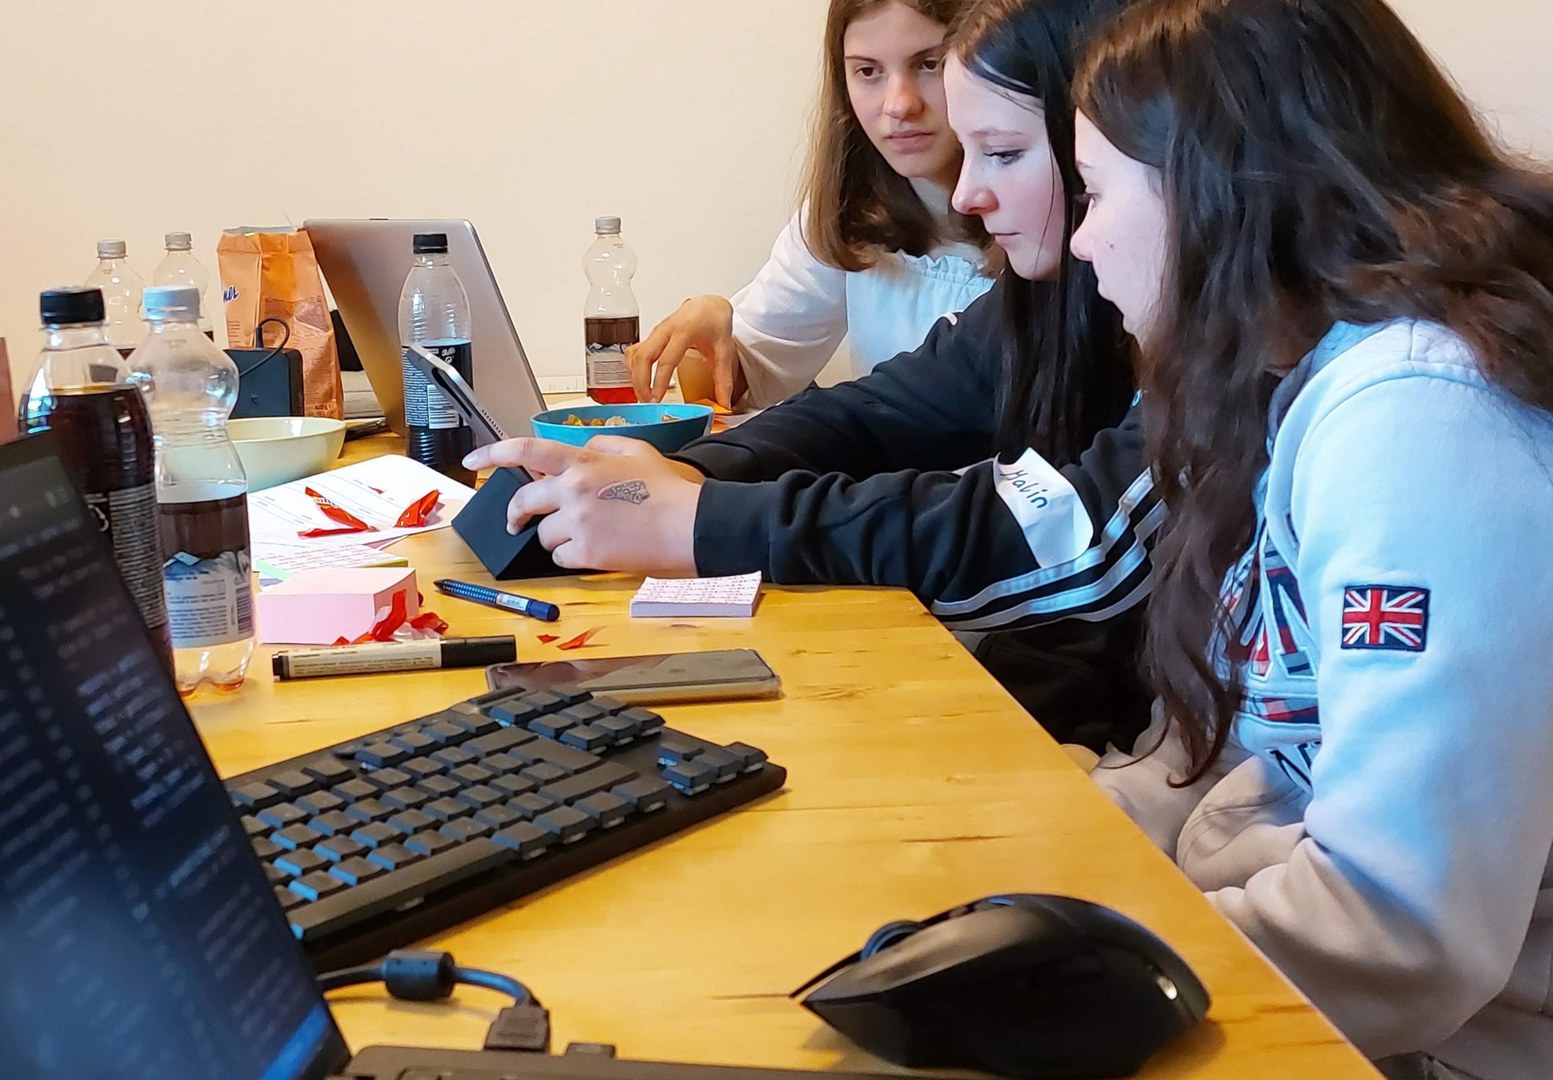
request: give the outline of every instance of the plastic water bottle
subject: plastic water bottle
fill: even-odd
[[[199,330],[200,293],[194,285],[148,287],[143,304],[149,335],[128,361],[145,388],[156,449],[156,477],[165,588],[177,683],[181,694],[189,695],[205,682],[227,691],[242,684],[255,644],[246,474],[227,431],[227,420],[236,399],[239,375],[234,361]]]
[[[39,303],[46,344],[21,395],[18,426],[23,434],[53,431],[63,460],[99,528],[111,544],[118,568],[169,668],[174,664],[168,637],[168,615],[164,598],[156,497],[153,438],[147,404],[125,361],[109,342],[106,332],[104,296],[96,287],[69,287],[43,292]]]
[[[138,345],[142,337],[141,308],[144,281],[127,263],[127,246],[124,240],[102,240],[97,243],[98,265],[86,279],[85,286],[101,289],[104,299],[108,341],[126,358]]]
[[[584,311],[587,394],[596,402],[614,404],[635,402],[637,398],[625,358],[626,348],[640,341],[639,307],[630,286],[637,267],[637,257],[621,238],[621,219],[617,217],[598,217],[595,222],[596,239],[584,255],[583,266],[591,285]]]
[[[209,337],[214,338],[212,322],[208,315],[208,292],[210,284],[210,273],[193,254],[191,234],[186,232],[168,232],[164,238],[166,254],[153,272],[152,284],[160,286],[169,285],[194,285],[199,291],[201,312],[198,327]]]
[[[410,362],[408,345],[415,344],[448,363],[473,387],[471,310],[465,288],[449,261],[446,234],[416,234],[413,238],[414,263],[402,289],[399,311],[399,333],[405,356],[402,362],[408,456],[462,483],[473,485],[474,475],[462,466],[462,460],[474,447],[472,432],[444,393],[432,383]]]

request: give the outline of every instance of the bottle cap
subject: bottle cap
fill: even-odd
[[[595,230],[598,235],[619,235],[621,231],[621,218],[617,216],[603,216],[595,218]]]
[[[192,238],[189,232],[170,232],[165,235],[165,246],[167,251],[190,251],[192,247]]]
[[[200,294],[197,286],[187,285],[148,286],[143,292],[142,301],[143,318],[148,322],[186,321],[198,319],[200,307]]]
[[[433,233],[431,234],[415,234],[413,238],[413,254],[445,254],[448,250],[448,241],[445,233]]]
[[[99,259],[117,259],[126,257],[127,247],[125,240],[111,239],[97,241],[97,252]]]
[[[42,292],[40,296],[40,318],[44,325],[102,324],[106,317],[103,294],[99,288],[82,286],[66,286]]]

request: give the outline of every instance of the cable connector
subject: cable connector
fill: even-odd
[[[548,1053],[550,1044],[549,1010],[532,1001],[526,1004],[516,1005],[502,1009],[487,1031],[483,1048],[490,1050]]]
[[[457,981],[455,961],[450,953],[425,950],[397,950],[390,953],[382,965],[382,978],[391,995],[402,1000],[421,1001],[441,1000],[450,997]]]

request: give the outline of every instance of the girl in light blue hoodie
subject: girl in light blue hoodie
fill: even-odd
[[[1498,151],[1452,86],[1383,0],[1142,0],[1095,41],[1076,84],[1078,167],[1087,184],[1088,214],[1072,242],[1143,347],[1140,378],[1154,474],[1171,519],[1156,551],[1146,660],[1161,701],[1133,755],[1110,754],[1095,776],[1231,919],[1391,1076],[1535,1080],[1553,1075],[1553,572],[1553,181]]]

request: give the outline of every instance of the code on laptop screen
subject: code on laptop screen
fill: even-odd
[[[0,1060],[6,1080],[62,1078],[287,1080],[324,1075],[343,1062],[343,1044],[168,673],[146,635],[109,552],[45,439],[0,448],[0,951],[5,958],[0,990]]]

